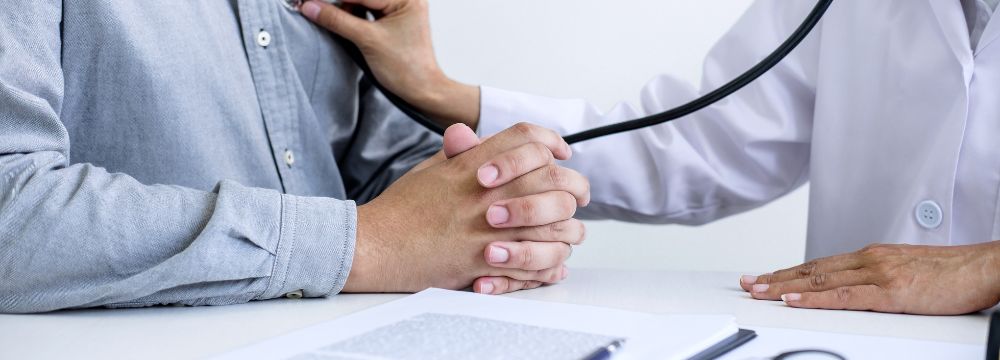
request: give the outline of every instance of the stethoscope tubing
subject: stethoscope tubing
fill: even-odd
[[[748,85],[775,67],[803,42],[819,23],[831,5],[833,0],[818,0],[816,5],[805,19],[791,35],[784,42],[765,58],[744,73],[718,88],[698,98],[670,110],[640,118],[603,126],[564,136],[565,142],[572,144],[662,124],[688,116],[722,100]],[[433,132],[444,135],[444,129],[428,116],[383,86],[374,75],[370,66],[357,46],[346,39],[337,37],[350,57],[364,73],[364,79],[375,87],[393,104],[409,117]]]

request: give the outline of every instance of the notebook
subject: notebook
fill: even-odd
[[[349,359],[501,359],[546,360],[557,359],[578,360],[591,358],[610,343],[620,340],[624,345],[610,357],[616,359],[713,359],[754,338],[754,332],[739,329],[733,317],[726,315],[661,315],[591,306],[536,301],[437,289],[429,290],[330,321],[306,328],[221,355],[217,359],[283,359],[306,360]]]

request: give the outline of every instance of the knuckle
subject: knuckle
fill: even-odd
[[[814,261],[810,261],[805,263],[796,269],[796,274],[802,277],[807,277],[813,275],[815,272],[818,264]]]
[[[561,241],[568,236],[565,234],[570,231],[570,225],[565,222],[558,222],[551,224],[547,227],[549,234],[548,239],[554,241]]]
[[[532,142],[528,144],[531,154],[536,155],[541,163],[549,163],[554,161],[554,157],[551,152],[547,146],[540,142]]]
[[[524,153],[518,152],[514,152],[506,155],[504,159],[501,162],[501,166],[506,167],[507,172],[510,174],[518,175],[524,172],[528,162],[528,158]]]
[[[828,278],[827,274],[818,274],[810,277],[809,284],[812,289],[821,289],[828,283]]]
[[[556,189],[564,190],[569,188],[569,179],[567,175],[561,167],[554,165],[550,165],[546,167],[545,173],[547,180],[552,186]]]
[[[538,210],[536,204],[532,201],[524,200],[526,201],[519,201],[517,207],[519,213],[517,216],[525,223],[530,224],[534,224],[538,216],[537,214]]]
[[[771,281],[773,275],[771,274],[763,274],[758,276],[756,283],[763,284],[769,284],[773,281]]]
[[[519,267],[523,267],[522,268],[530,266],[533,262],[535,257],[534,248],[531,246],[522,246],[521,248],[520,255],[518,261]]]
[[[562,139],[554,130],[544,127],[536,126],[538,131],[538,135],[544,138],[547,138],[551,140],[554,140],[560,144],[564,144]]]
[[[536,137],[539,129],[535,126],[525,122],[521,122],[514,125],[511,129],[521,136],[527,138],[532,138],[532,139]]]
[[[574,216],[577,209],[577,205],[576,198],[572,194],[566,193],[560,193],[561,200],[559,204],[560,209],[565,216],[567,220],[573,216]]]
[[[853,292],[850,288],[846,287],[837,288],[834,293],[836,301],[840,304],[848,304],[852,300],[853,296]]]

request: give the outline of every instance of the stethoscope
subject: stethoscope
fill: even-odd
[[[729,96],[752,82],[770,70],[786,57],[807,37],[820,21],[834,0],[820,0],[803,22],[786,41],[764,59],[743,74],[715,90],[692,101],[667,111],[641,118],[608,125],[564,136],[565,141],[571,144],[666,123],[689,115],[713,104]],[[348,40],[338,37],[348,54],[363,72],[366,79],[386,96],[388,100],[408,116],[425,127],[439,134],[443,134],[445,130],[416,108],[384,87],[376,78],[360,50]]]

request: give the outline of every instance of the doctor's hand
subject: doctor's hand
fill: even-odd
[[[783,300],[788,306],[803,308],[854,310],[931,315],[956,315],[979,311],[996,305],[1000,299],[1000,241],[966,246],[949,246],[873,245],[856,252],[816,260],[794,267],[759,276],[743,276],[740,282],[743,289],[751,293],[752,298],[766,300]]]
[[[499,293],[557,282],[565,277],[564,263],[570,252],[570,246],[582,242],[584,235],[584,224],[572,218],[578,206],[589,201],[589,182],[576,172],[554,165],[554,159],[569,159],[569,146],[553,132],[529,125],[518,125],[479,144],[470,144],[452,152],[465,151],[449,159],[443,153],[430,159],[402,177],[372,202],[358,207],[358,226],[354,262],[344,292],[415,292],[431,287],[458,289],[467,287],[480,277],[508,278],[513,286],[483,291],[482,284],[477,284],[478,292]],[[477,180],[483,163],[505,154],[523,159],[522,175],[504,186],[484,187]],[[472,132],[463,124],[448,129],[446,139],[457,131]]]
[[[319,1],[312,0],[302,4],[300,10],[304,16],[319,25],[349,40],[358,46],[379,82],[394,93],[443,123],[438,125],[446,126],[456,123],[464,123],[473,128],[477,126],[480,109],[480,91],[478,87],[463,84],[448,78],[439,66],[435,56],[430,32],[427,0],[343,0],[344,9]],[[348,12],[359,6],[366,8],[380,15],[374,22],[356,17]]]

